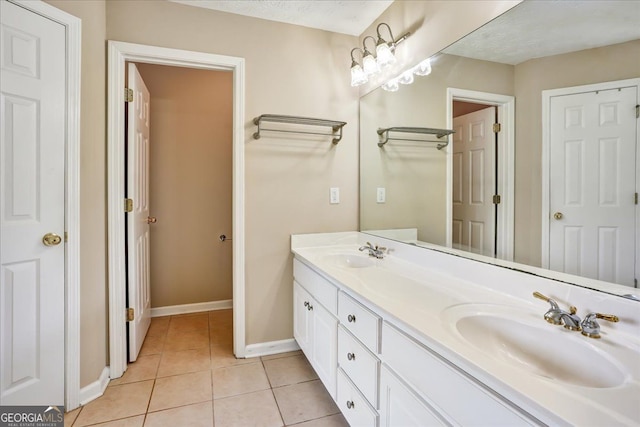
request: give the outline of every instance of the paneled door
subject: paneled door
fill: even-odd
[[[153,219],[149,217],[149,161],[150,125],[150,94],[135,64],[129,63],[128,68],[128,84],[133,93],[133,101],[128,103],[127,157],[128,162],[127,197],[133,201],[132,211],[127,213],[127,243],[128,249],[127,264],[128,272],[127,283],[129,306],[133,311],[133,320],[128,321],[129,349],[129,362],[136,360],[150,325],[150,258],[149,247],[150,237],[149,222]]]
[[[65,246],[65,153],[66,65],[65,28],[59,24],[7,1],[0,1],[0,236],[1,243],[0,258],[1,267],[0,280],[0,405],[64,405],[64,374]]]
[[[495,149],[495,135],[493,131],[493,125],[495,121],[495,107],[490,107],[452,119],[455,132],[453,136],[453,210],[452,241],[455,248],[491,256],[495,256],[496,210],[493,201],[496,180]]]
[[[616,89],[590,92],[552,97],[550,101],[550,153],[549,174],[550,178],[549,199],[550,214],[549,237],[549,267],[554,270],[626,285],[633,286],[635,274],[636,146],[636,121],[637,87],[627,87]]]

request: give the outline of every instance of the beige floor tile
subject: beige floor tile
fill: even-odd
[[[224,348],[233,348],[233,334],[231,330],[218,331],[212,330],[214,331],[210,331],[209,337],[211,345]]]
[[[303,382],[318,379],[318,376],[304,355],[298,355],[289,357],[267,360],[263,362],[266,373],[272,387],[279,387]]]
[[[151,323],[149,329],[147,333],[147,337],[152,336],[157,336],[166,335],[169,326],[170,317],[156,317],[151,319]]]
[[[261,358],[245,358],[237,359],[234,355],[231,347],[227,347],[211,346],[211,368],[214,369],[224,367],[247,364],[250,363],[259,363]]]
[[[166,334],[162,334],[164,335],[146,336],[144,341],[139,354],[140,356],[144,356],[156,354],[161,354],[164,347],[164,343],[166,339]]]
[[[208,401],[212,399],[211,378],[211,373],[208,371],[204,371],[156,379],[154,388],[148,410],[151,412],[197,403]]]
[[[150,413],[147,416],[144,427],[176,427],[180,426],[199,427],[213,427],[213,406],[211,401],[201,403]]]
[[[285,424],[290,425],[338,413],[339,410],[326,390],[320,380],[316,380],[273,389],[274,394],[284,420]]]
[[[211,369],[211,364],[210,351],[209,346],[197,349],[186,350],[175,352],[164,352],[157,373],[157,378],[168,376],[201,371],[207,371]]]
[[[145,419],[145,415],[138,416],[109,422],[92,425],[92,427],[96,427],[100,426],[101,427],[143,427],[144,421]]]
[[[82,408],[78,408],[76,409],[68,412],[64,414],[64,423],[65,427],[71,427],[75,421],[80,412]]]
[[[297,424],[293,425],[296,427],[349,427],[348,423],[342,414],[337,414]]]
[[[284,357],[288,357],[300,355],[303,355],[303,353],[300,349],[296,351],[287,352],[283,353],[279,353],[271,355],[266,356],[262,356],[262,360],[264,361],[269,360],[276,359]]]
[[[271,390],[265,390],[237,396],[214,400],[214,417],[216,426],[233,427],[243,427],[247,426],[258,427],[276,427],[284,425]]]
[[[74,424],[74,427],[83,426],[130,417],[146,413],[154,381],[146,381],[110,387],[107,387],[103,396],[89,403],[83,407]]]
[[[213,393],[215,399],[248,393],[268,389],[270,388],[268,380],[261,363],[248,363],[250,364],[239,365],[216,369],[212,371]]]
[[[122,377],[110,381],[108,386],[113,386],[146,380],[155,379],[158,371],[158,366],[160,362],[160,356],[158,353],[157,355],[141,356],[134,362],[128,364],[127,369]]]
[[[172,316],[170,321],[169,328],[169,332],[176,331],[201,330],[208,330],[208,322],[209,318],[208,314],[204,313],[205,314],[193,314],[176,316]]]
[[[208,329],[202,330],[178,331],[172,331],[168,333],[164,346],[164,351],[177,351],[200,348],[209,346],[209,338]]]

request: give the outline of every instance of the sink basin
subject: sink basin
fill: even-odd
[[[324,259],[325,261],[333,264],[339,267],[348,268],[360,268],[369,267],[375,265],[374,259],[364,255],[350,254],[342,253],[337,254],[333,254],[325,256]]]
[[[524,316],[511,307],[495,306],[484,306],[480,309],[467,305],[452,307],[443,314],[450,322],[453,333],[482,352],[500,362],[514,366],[532,374],[571,385],[594,388],[608,388],[618,386],[625,382],[627,376],[620,365],[605,352],[590,344],[588,338],[560,327],[547,324],[540,316]]]

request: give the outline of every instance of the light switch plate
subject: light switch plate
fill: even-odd
[[[330,189],[330,204],[339,204],[340,202],[340,193],[339,188],[335,187],[331,188]]]
[[[386,189],[383,187],[379,187],[377,188],[376,199],[377,203],[385,203],[386,201]]]

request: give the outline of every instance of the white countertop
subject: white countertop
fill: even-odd
[[[640,303],[500,267],[354,232],[292,236],[292,250],[296,258],[314,269],[345,291],[380,312],[385,320],[398,321],[417,339],[462,369],[544,422],[553,425],[640,425]],[[600,388],[576,385],[571,381],[552,379],[530,372],[515,364],[506,363],[472,345],[458,333],[455,324],[460,311],[467,310],[494,311],[508,323],[511,316],[527,328],[548,328],[548,335],[567,347],[566,358],[576,360],[587,369],[598,360],[586,360],[579,352],[586,348],[601,360],[621,368],[625,378],[617,386]],[[587,310],[619,315],[621,321],[616,324],[601,321],[602,339],[591,339],[558,326],[546,324],[542,316],[548,308],[548,304],[531,296],[536,290],[553,298],[566,309],[568,304],[579,306],[579,316],[585,317]],[[365,268],[351,268],[338,265],[328,255],[341,254],[359,255],[357,248],[372,238],[374,243],[389,247],[392,251],[381,260],[371,258],[375,265]],[[543,348],[549,342],[539,342]]]

